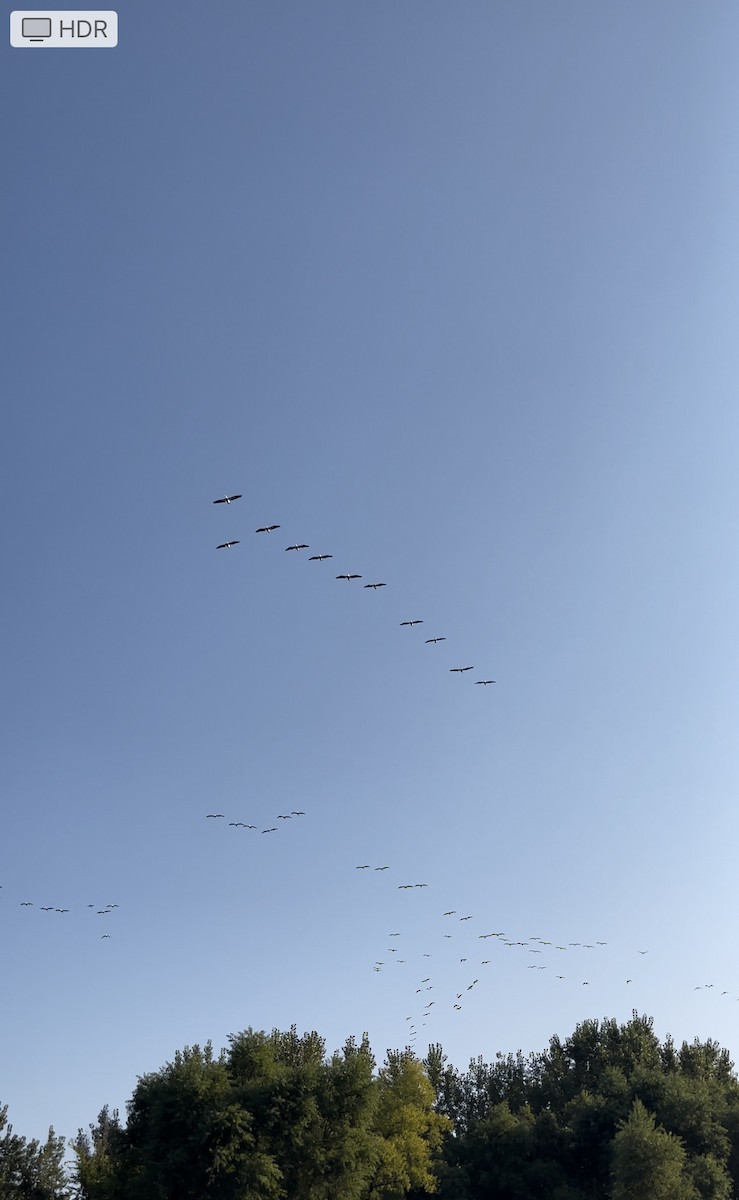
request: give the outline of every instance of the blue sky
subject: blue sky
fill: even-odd
[[[437,1040],[460,1068],[472,1055],[538,1049],[585,1018],[650,1013],[660,1036],[716,1038],[737,1057],[734,936],[739,716],[737,523],[739,235],[739,14],[733,4],[527,3],[185,3],[121,7],[118,48],[105,54],[3,52],[4,264],[2,496],[3,628],[0,885],[3,969],[2,1095],[18,1133],[71,1135],[185,1045],[252,1027],[319,1029],[331,1049],[367,1029],[379,1060],[416,1028],[415,1049]],[[227,491],[244,494],[233,506],[211,504]]]

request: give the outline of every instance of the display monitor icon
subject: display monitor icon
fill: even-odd
[[[51,18],[29,18],[22,19],[22,37],[30,41],[39,42],[51,36],[52,30],[52,25]]]

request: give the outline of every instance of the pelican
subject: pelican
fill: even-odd
[[[222,813],[208,813],[206,819],[224,818],[225,815]]]
[[[35,902],[21,902],[21,906],[33,906]]]
[[[417,619],[412,620],[407,620],[400,623],[400,627],[406,626],[411,627],[423,623],[423,620]]]
[[[54,910],[59,913],[68,913],[70,910],[67,908],[58,908]]]
[[[222,498],[217,499],[213,501],[213,504],[229,504],[237,499],[242,498],[241,494],[236,494],[232,495],[226,495]]]
[[[370,864],[364,864],[362,865],[356,866],[355,869],[370,869]]]
[[[376,872],[377,871],[381,872],[386,871],[390,867],[386,865],[374,868]]]
[[[436,644],[442,641],[447,640],[446,637],[433,637],[435,638],[426,639],[425,644]]]
[[[291,819],[291,814],[278,814],[278,819]]]
[[[291,815],[295,816],[306,815],[304,811],[300,810],[292,810],[292,811]]]
[[[467,921],[474,918],[470,915],[463,917],[459,920],[463,921]]]
[[[330,554],[323,554],[321,555],[309,556],[309,561],[323,561],[329,559],[334,556]]]
[[[103,940],[106,938],[111,938],[111,935],[109,934],[104,934],[106,935],[102,935],[101,940]]]
[[[420,888],[428,887],[428,883],[417,883],[413,886],[415,887]]]
[[[361,579],[361,575],[357,574],[343,574],[335,576],[338,581],[339,579],[344,580],[350,581],[354,579]]]
[[[216,547],[217,549],[230,548],[240,543],[238,539],[236,540],[228,541],[224,543],[220,544]]]
[[[41,911],[54,911],[54,910],[53,906],[42,906]]]
[[[366,589],[371,589],[375,590],[382,587],[384,587],[387,585],[383,582],[376,583],[369,583],[363,586]]]
[[[285,548],[286,552],[289,551],[297,551],[310,547],[306,544],[296,544]]]
[[[399,890],[412,890],[414,886],[415,885],[398,885]]]
[[[462,668],[451,668],[449,669],[451,673],[464,673],[473,669],[472,665]]]
[[[262,831],[263,834],[272,832],[277,831],[277,827],[272,827],[266,829]]]
[[[484,686],[489,684],[493,684],[497,681],[493,680],[478,680],[480,681],[476,681],[475,685],[482,685]]]
[[[272,532],[282,527],[278,524],[273,524],[268,526],[259,528],[254,532],[259,533],[265,532],[267,533]]]
[[[443,916],[454,915],[456,915],[456,910],[449,910],[443,914]]]

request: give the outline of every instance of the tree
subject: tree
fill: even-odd
[[[427,1193],[434,1193],[439,1189],[434,1169],[434,1156],[441,1148],[444,1131],[451,1126],[448,1118],[434,1111],[435,1092],[422,1063],[409,1051],[390,1052],[376,1082],[377,1105],[372,1128],[376,1136],[377,1162],[369,1194],[375,1200],[401,1200],[411,1189],[422,1189]]]
[[[647,1110],[640,1100],[635,1099],[628,1119],[622,1122],[613,1142],[611,1200],[696,1200],[698,1194],[686,1173],[686,1154],[681,1141],[675,1136],[656,1126],[654,1115]]]
[[[44,1144],[35,1139],[29,1141],[13,1132],[13,1127],[7,1121],[7,1106],[0,1106],[0,1200],[68,1200],[70,1192],[63,1164],[64,1150],[64,1140],[50,1128]]]

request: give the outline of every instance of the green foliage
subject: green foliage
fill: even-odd
[[[42,1144],[35,1139],[29,1141],[15,1134],[7,1119],[8,1106],[0,1106],[0,1200],[67,1200],[70,1194],[63,1164],[64,1142],[50,1127],[46,1141]]]
[[[327,1058],[324,1040],[316,1033],[245,1031],[230,1038],[228,1048],[215,1057],[211,1046],[186,1048],[158,1072],[141,1077],[127,1108],[126,1127],[106,1109],[75,1141],[77,1197],[81,1200],[426,1200],[605,1200],[732,1200],[739,1175],[739,1086],[728,1054],[714,1042],[659,1045],[650,1020],[634,1012],[629,1023],[585,1021],[567,1038],[554,1037],[543,1054],[497,1054],[492,1064],[475,1058],[464,1073],[449,1064],[440,1045],[431,1046],[423,1063],[411,1051],[390,1052],[379,1073],[366,1036]],[[54,1164],[61,1171],[61,1143],[51,1135],[47,1148],[15,1138],[10,1130],[0,1142],[0,1199],[67,1200],[62,1172],[51,1187]]]
[[[407,1052],[390,1053],[376,1083],[377,1099],[373,1127],[376,1138],[377,1162],[369,1195],[382,1200],[402,1200],[411,1189],[422,1189],[427,1193],[436,1193],[438,1185],[433,1166],[434,1154],[441,1148],[444,1132],[450,1125],[448,1118],[434,1111],[435,1091],[423,1064]]]
[[[628,1119],[622,1123],[614,1139],[612,1170],[613,1179],[612,1200],[696,1200],[698,1195],[686,1172],[686,1153],[680,1139],[655,1126],[655,1118],[644,1106],[640,1100],[635,1099]]]

